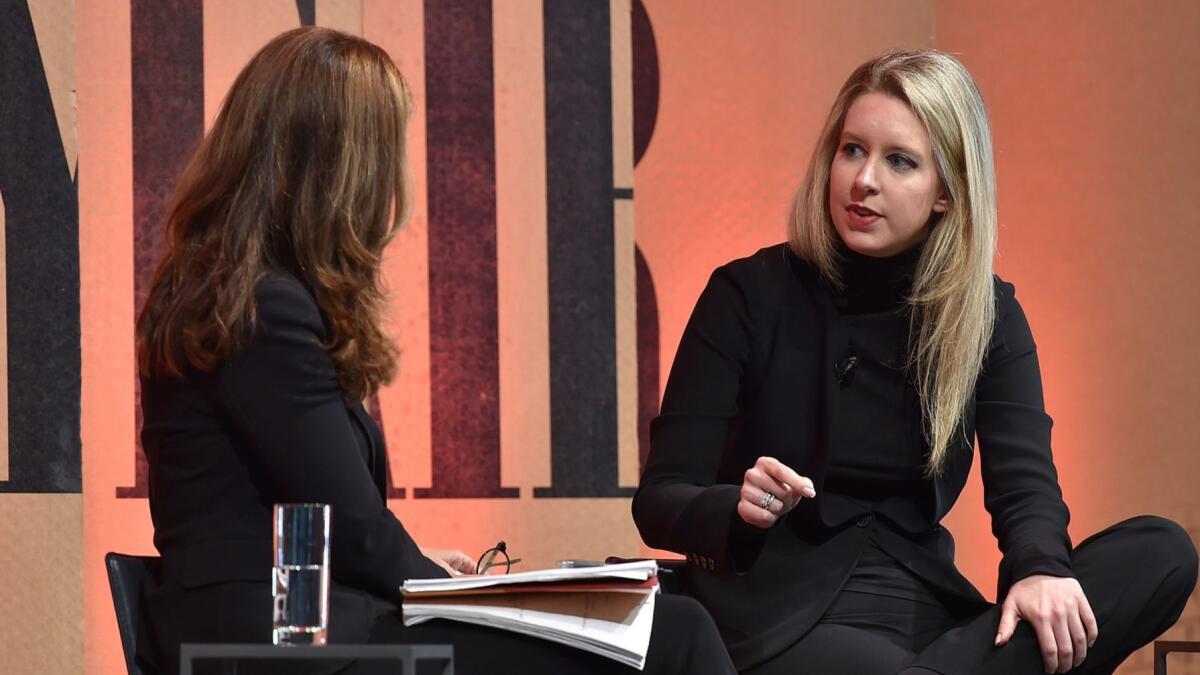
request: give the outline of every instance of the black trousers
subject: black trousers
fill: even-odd
[[[826,675],[894,675],[943,674],[1014,675],[1043,673],[1045,669],[1035,633],[1026,622],[1020,622],[1012,639],[1002,648],[993,647],[1001,613],[998,605],[965,620],[934,604],[856,592],[842,593],[821,622],[788,649],[771,660],[745,672],[749,675],[800,675],[811,672]],[[1181,527],[1161,517],[1143,516],[1121,522],[1081,542],[1072,553],[1072,567],[1098,620],[1099,636],[1082,665],[1073,672],[1089,675],[1110,674],[1134,651],[1160,635],[1176,622],[1197,582],[1197,553],[1193,541]]]

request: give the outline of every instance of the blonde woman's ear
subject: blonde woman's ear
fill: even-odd
[[[943,192],[934,203],[932,209],[933,213],[944,213],[948,210],[949,198],[947,194]]]

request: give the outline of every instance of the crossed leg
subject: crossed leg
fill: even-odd
[[[1082,665],[1073,671],[1082,675],[1109,674],[1134,651],[1163,633],[1178,619],[1197,581],[1197,555],[1195,545],[1181,526],[1156,516],[1139,516],[1114,525],[1081,542],[1072,553],[1072,566],[1099,623],[1099,636]],[[1011,641],[1001,648],[992,646],[999,620],[1000,608],[996,606],[944,633],[919,652],[905,675],[924,673],[999,675],[1045,672],[1035,633],[1027,624],[1020,624]]]

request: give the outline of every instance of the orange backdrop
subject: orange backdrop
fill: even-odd
[[[1200,156],[1199,5],[1188,0],[1073,2],[926,0],[840,3],[643,0],[656,54],[657,109],[648,143],[638,149],[633,119],[646,111],[633,74],[644,34],[630,19],[631,0],[611,0],[610,22],[612,186],[633,192],[612,202],[615,485],[635,486],[638,468],[639,371],[639,341],[649,328],[639,318],[634,242],[653,281],[660,389],[691,306],[714,266],[782,240],[787,205],[835,91],[854,65],[886,49],[932,46],[955,53],[976,76],[992,116],[999,176],[1000,274],[1016,284],[1038,341],[1059,469],[1076,540],[1129,515],[1158,512],[1196,533],[1200,520],[1194,477],[1200,474],[1200,417],[1192,411],[1200,401],[1200,282],[1191,259],[1200,248],[1195,157]],[[414,498],[414,491],[433,485],[429,238],[426,91],[426,11],[440,0],[203,0],[203,118],[207,126],[239,67],[273,35],[300,24],[302,6],[311,5],[315,23],[363,35],[389,50],[409,80],[418,103],[410,130],[410,157],[418,202],[410,224],[388,253],[387,274],[393,290],[392,325],[403,354],[400,377],[378,399],[396,484],[406,495],[390,503],[419,541],[476,552],[502,538],[533,567],[559,558],[644,553],[629,516],[629,497],[537,498],[534,491],[553,482],[557,446],[548,423],[553,405],[551,361],[553,213],[548,213],[547,79],[546,14],[541,0],[502,0],[491,6],[495,166],[495,243],[500,485],[517,488],[517,498]],[[69,167],[78,155],[82,493],[0,493],[0,671],[120,673],[123,665],[102,558],[105,551],[153,552],[146,499],[115,496],[135,482],[134,299],[134,159],[131,3],[105,0],[30,0],[29,7]],[[961,568],[985,594],[993,593],[998,559],[976,474],[949,518]],[[22,393],[0,386],[0,489],[11,479],[8,403]],[[1192,602],[1169,639],[1200,639],[1200,609]],[[16,282],[0,272],[0,348],[12,321],[3,299]],[[1119,670],[1124,675],[1152,672],[1145,649]],[[0,193],[0,250],[9,258],[31,253],[4,247],[4,194]],[[1180,655],[1171,672],[1200,672],[1200,663]],[[0,349],[0,382],[7,382],[7,349]]]

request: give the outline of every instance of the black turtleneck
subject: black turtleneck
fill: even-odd
[[[922,246],[917,246],[891,257],[875,258],[856,253],[843,246],[840,252],[844,288],[836,294],[836,304],[848,324],[850,336],[845,353],[855,361],[852,369],[841,378],[834,444],[824,484],[825,495],[838,497],[826,502],[825,517],[836,522],[858,516],[865,510],[876,511],[901,519],[921,516],[913,507],[923,508],[931,494],[928,481],[923,478],[923,462],[928,449],[922,431],[918,397],[907,373],[909,324],[907,300]],[[904,505],[885,504],[897,496]]]
[[[844,288],[835,294],[836,305],[849,326],[848,353],[855,358],[854,368],[843,378],[835,422],[835,438],[823,487],[823,516],[831,526],[847,522],[871,513],[897,523],[920,524],[932,506],[933,484],[922,475],[927,448],[920,424],[921,416],[917,394],[907,375],[909,316],[907,301],[922,246],[917,246],[893,257],[874,258],[841,248]],[[894,561],[906,557],[904,551],[890,551],[872,536],[871,545],[864,549],[842,591],[897,597],[920,603],[937,603],[926,585]]]
[[[915,269],[924,246],[918,245],[898,254],[887,257],[874,257],[860,254],[841,244],[838,251],[840,259],[839,268],[842,274],[844,286],[839,305],[844,314],[858,314],[888,312],[903,308],[906,297],[911,290]]]

